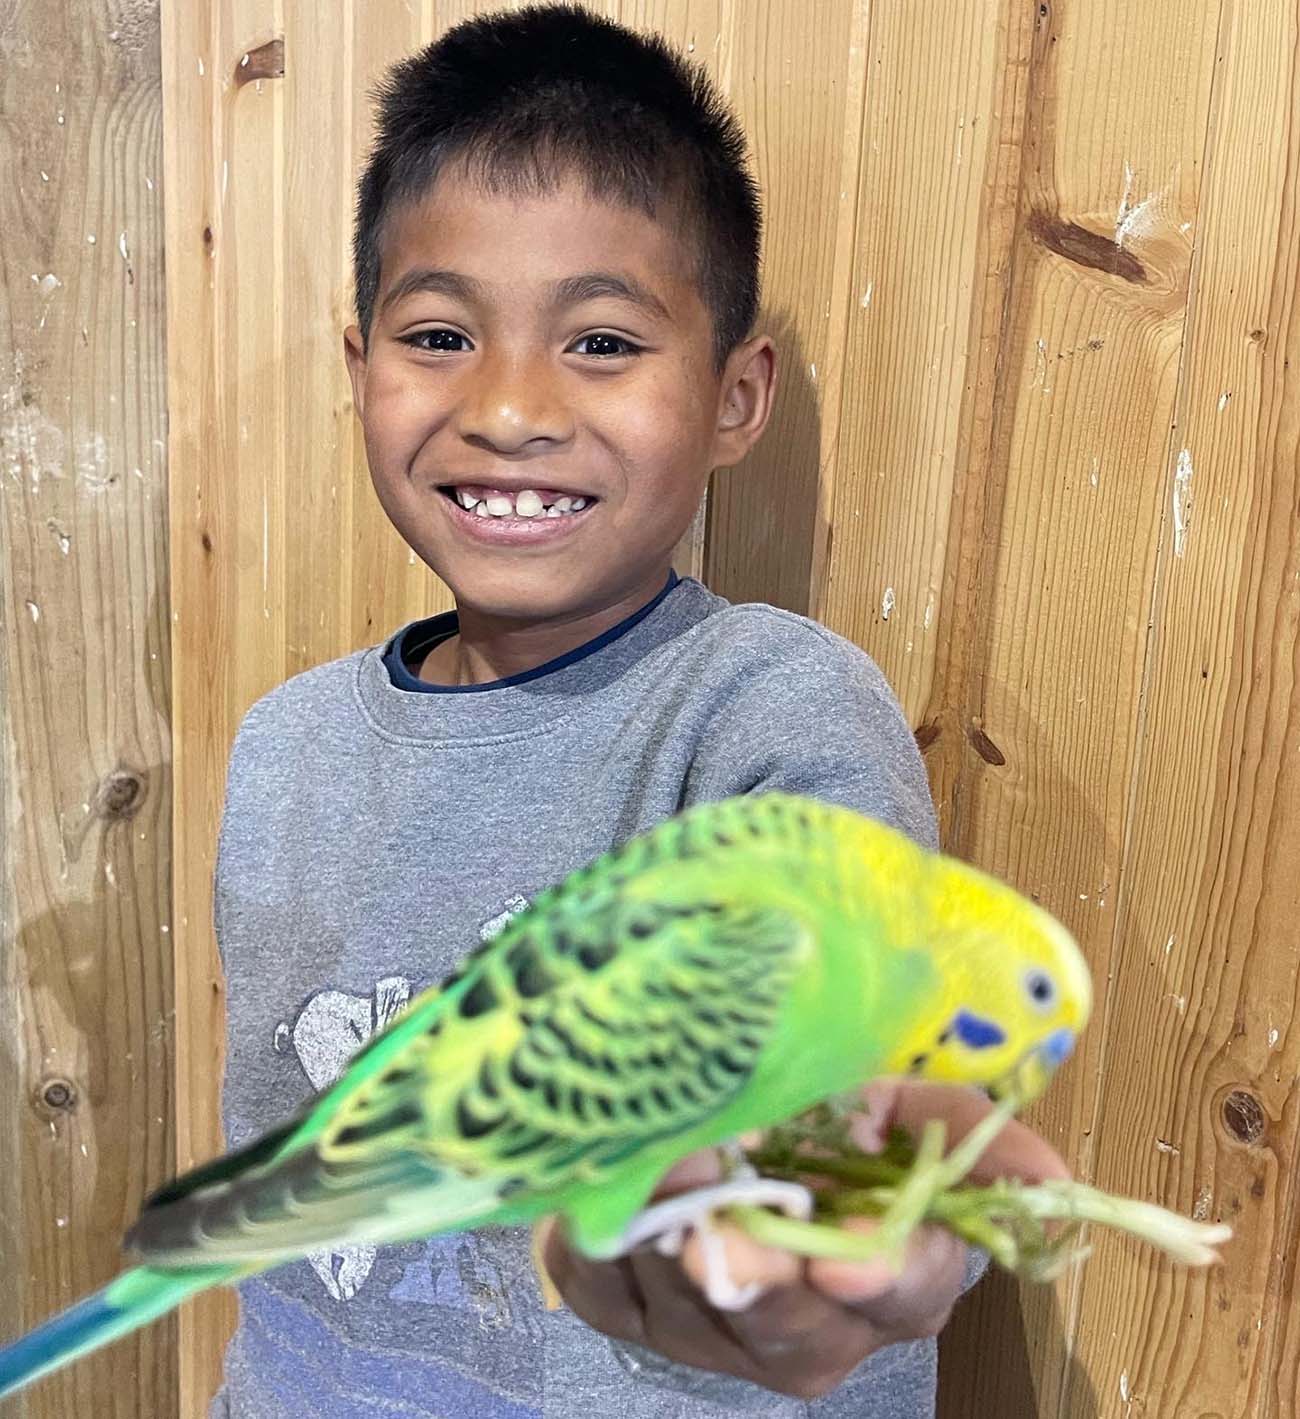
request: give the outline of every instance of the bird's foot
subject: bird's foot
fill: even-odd
[[[810,1190],[799,1184],[743,1175],[719,1184],[699,1188],[649,1206],[632,1219],[622,1237],[616,1255],[624,1255],[650,1242],[662,1256],[679,1256],[689,1232],[699,1237],[705,1265],[705,1294],[712,1305],[719,1310],[738,1311],[747,1309],[765,1289],[758,1285],[737,1286],[727,1270],[725,1243],[713,1221],[719,1210],[735,1206],[774,1207],[792,1219],[807,1220],[812,1214],[813,1200]]]

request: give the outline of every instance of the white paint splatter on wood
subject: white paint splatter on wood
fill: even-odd
[[[1047,367],[1046,352],[1046,344],[1042,338],[1037,338],[1036,343],[1036,353],[1035,370],[1032,387],[1044,387],[1044,392],[1050,392],[1045,388]]]
[[[1189,450],[1185,448],[1179,451],[1173,486],[1174,556],[1184,556],[1186,540],[1190,525],[1192,505],[1191,482],[1194,470]]]
[[[19,484],[26,473],[32,494],[39,492],[43,478],[58,478],[64,476],[65,438],[63,430],[46,417],[23,382],[22,360],[14,358],[15,381],[0,393],[0,450],[4,451],[0,469],[7,479]]]
[[[103,434],[96,433],[91,438],[83,440],[79,448],[76,467],[76,481],[79,486],[94,494],[104,493],[115,480],[108,470],[108,444]]]
[[[1120,244],[1118,234],[1129,211],[1134,177],[1133,170],[1127,159],[1124,164],[1124,188],[1116,215],[1116,245]]]
[[[1159,225],[1173,186],[1173,177],[1163,189],[1150,191],[1146,197],[1136,204],[1132,200],[1134,172],[1130,164],[1125,161],[1125,185],[1116,217],[1114,240],[1116,246],[1123,248],[1135,240],[1148,239]]]
[[[872,301],[874,290],[874,281],[868,283],[866,290],[863,295],[860,302],[861,307],[865,309],[869,307]]]

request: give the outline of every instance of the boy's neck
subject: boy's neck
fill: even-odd
[[[564,619],[531,623],[492,617],[469,607],[458,606],[458,633],[435,646],[418,668],[418,679],[430,684],[452,686],[484,684],[522,674],[581,647],[626,619],[658,596],[667,582],[669,571],[667,565],[615,601],[596,610],[579,612]]]

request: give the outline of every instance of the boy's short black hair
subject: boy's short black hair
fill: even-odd
[[[384,222],[395,206],[421,198],[453,159],[489,191],[546,192],[570,173],[578,175],[593,196],[620,202],[682,224],[695,248],[700,293],[713,318],[715,359],[718,369],[752,328],[758,302],[761,219],[758,188],[747,170],[744,133],[707,75],[656,37],[645,37],[577,6],[564,3],[469,19],[391,69],[376,91],[378,119],[376,140],[359,184],[354,249],[357,316],[367,342],[377,293]]]

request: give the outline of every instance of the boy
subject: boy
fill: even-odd
[[[406,1002],[542,889],[601,852],[693,802],[775,788],[819,794],[891,822],[932,845],[936,834],[923,767],[899,707],[868,657],[809,621],[765,606],[733,607],[669,569],[712,468],[736,464],[764,431],[775,385],[772,342],[749,333],[757,305],[759,212],[739,130],[706,82],[660,44],[566,6],[468,21],[391,73],[381,95],[378,139],[360,186],[355,250],[358,323],[346,333],[346,353],[377,496],[402,537],[453,590],[457,612],[404,628],[383,645],[293,678],[250,709],[232,752],[216,882],[217,932],[228,983],[228,1057],[223,1110],[231,1147],[286,1117]],[[526,1236],[510,1231],[324,1254],[246,1284],[215,1414],[237,1419],[410,1415],[704,1419],[731,1414],[923,1417],[933,1406],[934,1334],[961,1288],[964,1253],[949,1237],[923,1232],[898,1279],[877,1268],[803,1264],[731,1239],[733,1275],[766,1283],[769,1293],[741,1316],[711,1311],[698,1288],[699,1253],[590,1265],[550,1234],[546,1258],[570,1305],[543,1310]],[[941,1113],[966,1126],[980,1107],[968,1094],[879,1085],[871,1118]],[[996,1164],[1037,1177],[1061,1168],[1027,1130],[1007,1130]],[[671,1183],[682,1187],[708,1163],[695,1159]]]

